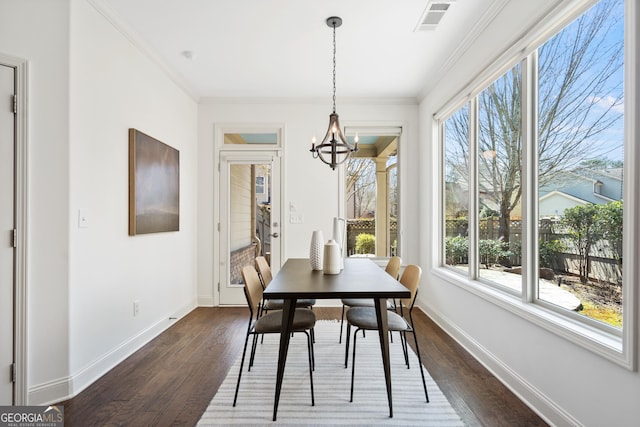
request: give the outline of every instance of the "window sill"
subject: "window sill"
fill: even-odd
[[[470,279],[446,267],[433,268],[434,275],[479,297],[568,340],[569,341],[629,370],[635,370],[632,354],[619,333],[608,332],[571,318],[538,304],[523,302],[521,298],[500,290]]]

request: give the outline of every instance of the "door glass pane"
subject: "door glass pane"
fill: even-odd
[[[539,248],[540,282],[538,298],[616,327],[622,327],[622,236],[624,140],[623,123],[624,114],[623,97],[623,0],[607,0],[599,3],[539,48],[539,121],[538,172]]]
[[[500,285],[516,293],[521,293],[522,281],[520,272],[521,254],[521,198],[522,194],[521,177],[522,166],[521,121],[520,107],[521,101],[521,67],[517,65],[493,83],[478,95],[478,187],[479,191],[478,204],[478,235],[479,277]]]
[[[398,230],[399,198],[398,175],[398,159],[397,155],[389,157],[387,163],[388,197],[388,208],[389,214],[387,220],[388,243],[389,247],[388,252],[388,256],[394,256],[399,255],[398,250]]]
[[[346,196],[347,236],[347,256],[374,256],[376,248],[376,229],[375,225],[376,193],[376,166],[373,160],[369,158],[352,157],[347,161],[346,172]]]
[[[469,109],[467,104],[451,116],[444,122],[444,219],[445,223],[444,264],[457,267],[466,273],[468,269],[469,243],[468,226],[469,202]]]
[[[230,284],[242,284],[241,269],[246,265],[253,265],[256,256],[263,254],[269,259],[271,239],[270,235],[270,196],[271,192],[270,183],[270,165],[254,164],[230,164],[230,181],[229,246]]]

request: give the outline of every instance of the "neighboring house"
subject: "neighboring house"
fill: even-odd
[[[594,170],[586,168],[578,168],[572,171],[560,172],[548,183],[540,189],[539,216],[545,218],[562,215],[565,209],[590,203],[597,204],[602,204],[622,199],[623,194],[622,175],[622,169]]]

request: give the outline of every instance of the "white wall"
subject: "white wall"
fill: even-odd
[[[69,0],[46,1],[30,0],[17,1],[0,0],[0,53],[28,60],[28,202],[27,306],[29,335],[27,344],[28,350],[28,387],[32,390],[41,386],[54,387],[69,374],[68,300],[69,262],[69,192],[69,122],[68,118],[69,102]]]
[[[331,107],[329,96],[325,102],[314,100],[261,100],[238,102],[230,100],[204,100],[199,107],[198,132],[198,232],[198,300],[201,305],[217,304],[218,296],[213,291],[218,278],[218,272],[214,267],[214,254],[218,249],[218,235],[214,225],[217,221],[219,204],[214,199],[214,190],[219,181],[217,167],[214,163],[215,125],[242,124],[284,124],[283,144],[284,148],[282,165],[284,169],[282,234],[284,241],[283,261],[290,257],[307,257],[312,230],[321,229],[326,237],[332,233],[332,218],[339,214],[338,195],[342,190],[339,185],[338,170],[334,171],[317,159],[313,159],[310,152],[311,138],[314,134],[320,139],[326,131]],[[343,127],[352,124],[395,124],[404,126],[407,164],[415,163],[417,148],[417,106],[413,100],[397,100],[383,103],[375,100],[355,102],[342,101],[338,98],[337,108]],[[417,228],[417,201],[409,196],[406,201],[406,229],[411,235]],[[289,224],[288,217],[290,203],[296,203],[298,212],[304,214],[304,224]],[[415,240],[406,246],[404,260],[417,262],[417,243]],[[408,190],[414,194],[417,184],[414,179],[408,179]]]
[[[85,0],[72,0],[71,19],[70,69],[71,79],[70,192],[68,226],[70,230],[69,284],[70,394],[76,394],[140,346],[172,323],[170,317],[179,318],[196,306],[196,263],[197,104]],[[128,236],[128,128],[135,128],[179,150],[180,154],[180,232]],[[78,228],[78,213],[81,209],[86,216],[89,224],[87,228]],[[133,316],[133,301],[139,301],[139,315]]]
[[[489,31],[475,41],[447,75],[421,103],[419,115],[421,126],[420,136],[423,143],[419,155],[422,163],[429,166],[420,170],[421,196],[420,216],[424,219],[420,235],[421,264],[424,268],[423,290],[419,296],[419,303],[438,322],[519,395],[554,425],[574,425],[597,426],[609,425],[626,426],[636,425],[640,416],[640,375],[617,365],[470,292],[447,281],[433,272],[438,236],[437,213],[433,207],[438,205],[438,184],[433,170],[437,170],[438,152],[433,114],[448,102],[494,58],[510,43],[534,22],[549,2],[525,2],[512,1],[491,25]]]
[[[27,384],[29,405],[60,401],[77,393],[171,323],[169,318],[182,316],[196,305],[196,162],[197,104],[116,30],[84,0],[0,0],[0,50],[3,54],[28,60],[28,248],[27,265],[28,337]],[[127,129],[134,126],[180,150],[181,170],[181,211],[180,232],[128,237],[128,148]],[[89,228],[78,228],[78,209],[84,209],[89,222]],[[140,316],[133,318],[133,300],[140,300]]]

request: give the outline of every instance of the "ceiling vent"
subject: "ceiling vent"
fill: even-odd
[[[444,16],[451,7],[455,0],[430,0],[427,4],[427,6],[422,14],[414,31],[431,31],[436,29]]]

